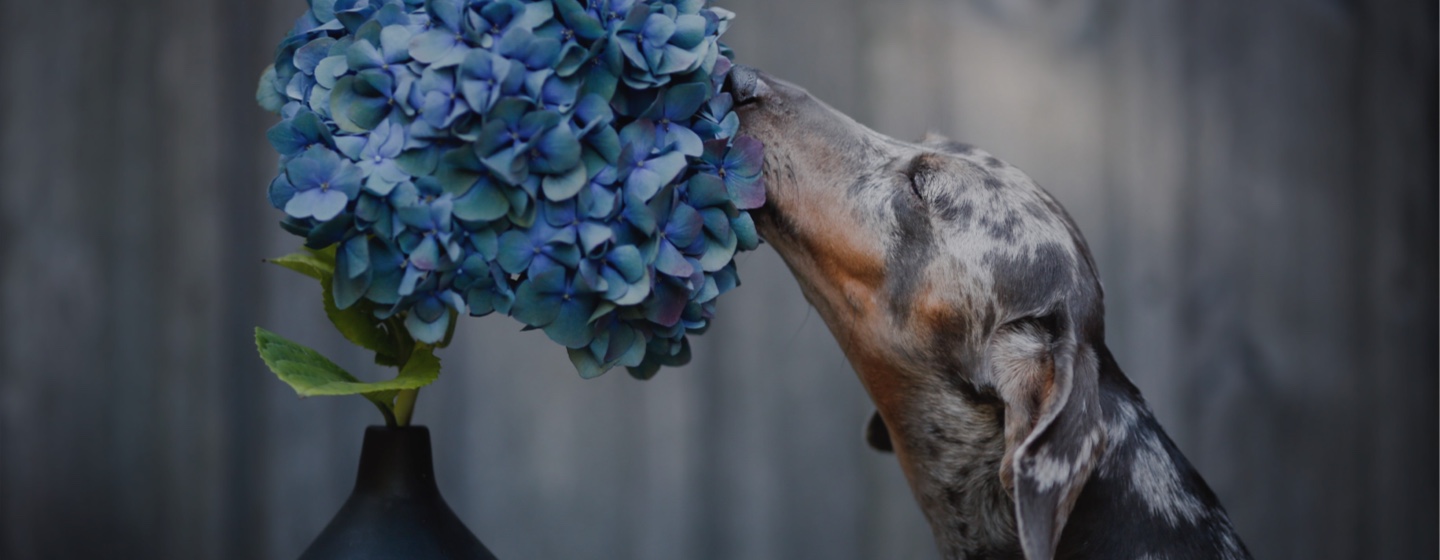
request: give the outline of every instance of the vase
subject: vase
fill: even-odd
[[[494,556],[449,508],[439,492],[434,475],[428,428],[416,426],[395,428],[372,426],[366,430],[355,487],[339,511],[301,556],[301,560],[364,559],[477,559],[495,560]]]

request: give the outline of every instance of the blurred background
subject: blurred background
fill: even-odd
[[[740,15],[727,39],[742,61],[786,78],[883,133],[911,140],[931,131],[979,145],[1026,170],[1065,204],[1087,234],[1107,285],[1109,345],[1178,444],[1213,486],[1257,558],[1436,558],[1437,521],[1437,6],[1425,1],[853,0],[731,0],[721,4]],[[251,329],[260,324],[325,351],[353,370],[375,372],[328,327],[312,281],[259,261],[296,248],[263,195],[277,160],[263,133],[276,120],[253,102],[256,80],[302,0],[0,0],[0,358],[0,558],[295,558],[350,492],[364,426],[381,420],[361,398],[298,400],[255,356]],[[501,559],[930,559],[937,553],[892,456],[869,452],[860,434],[871,407],[852,370],[774,252],[764,247],[740,259],[744,286],[723,298],[713,330],[694,339],[694,363],[640,383],[619,372],[582,382],[557,346],[503,317],[463,321],[439,383],[421,393],[417,420],[433,429],[439,483],[450,504]]]

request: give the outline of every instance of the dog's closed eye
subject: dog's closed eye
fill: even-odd
[[[927,184],[936,173],[940,171],[945,163],[942,155],[926,153],[913,157],[901,167],[901,173],[908,182],[912,193],[923,201],[927,198],[925,194]]]

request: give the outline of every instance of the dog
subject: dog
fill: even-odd
[[[732,67],[723,85],[741,118],[741,132],[764,142],[767,204],[753,214],[759,233],[781,256],[843,350],[877,408],[866,432],[871,446],[894,452],[945,559],[1245,559],[1249,554],[1215,495],[1160,427],[1136,387],[1124,375],[1104,343],[1103,294],[1096,266],[1084,239],[1065,209],[1021,171],[975,147],[931,135],[917,144],[898,141],[868,129],[799,88],[746,66]]]

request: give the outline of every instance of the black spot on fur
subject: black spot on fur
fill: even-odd
[[[889,198],[896,224],[893,240],[893,246],[887,255],[887,288],[891,309],[901,321],[908,319],[915,294],[924,273],[934,255],[933,230],[929,214],[917,198],[898,194]]]
[[[1012,210],[1007,212],[1004,219],[999,221],[986,218],[981,218],[982,225],[986,227],[986,232],[994,239],[1006,242],[1008,244],[1014,244],[1017,239],[1016,234],[1018,229],[1022,223],[1022,220],[1018,213]]]
[[[955,217],[956,212],[954,198],[950,193],[943,192],[934,194],[931,201],[931,207],[939,217],[946,221],[952,221]]]
[[[1003,306],[1012,309],[1026,310],[1041,309],[1062,298],[1073,283],[1073,261],[1068,251],[1057,243],[1045,243],[1035,247],[1032,255],[1013,256],[999,252],[992,252],[985,257],[985,262],[992,267],[997,295]]]
[[[968,228],[974,212],[974,207],[971,201],[964,199],[957,203],[956,199],[951,193],[942,193],[933,197],[930,204],[935,213],[941,220],[955,225],[963,229]]]
[[[955,221],[959,225],[962,227],[968,227],[974,213],[974,207],[973,203],[969,201],[965,201],[958,206],[956,210],[957,215]]]
[[[988,189],[994,191],[1003,190],[1006,186],[1004,182],[988,172],[983,179],[983,185]]]
[[[991,156],[985,159],[985,164],[990,167],[995,168],[999,168],[1004,167],[1005,163],[995,157]]]
[[[1033,201],[1029,201],[1024,204],[1024,207],[1028,214],[1037,220],[1043,223],[1050,223],[1052,219],[1050,214],[1043,204]]]

